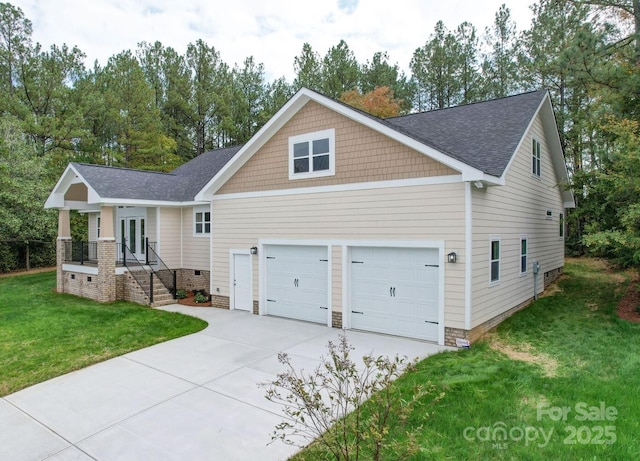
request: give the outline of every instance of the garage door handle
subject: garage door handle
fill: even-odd
[[[328,307],[326,307],[320,306],[320,309],[328,310]]]
[[[277,302],[275,300],[271,299],[267,299],[267,302]]]
[[[426,264],[425,267],[434,267],[438,268],[440,266],[438,265]]]
[[[440,322],[432,321],[425,320],[425,323],[435,324],[438,325],[439,323]]]
[[[353,310],[350,312],[357,314],[364,314],[364,312],[360,311],[353,311]]]

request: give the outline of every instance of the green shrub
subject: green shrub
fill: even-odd
[[[179,299],[185,299],[187,295],[186,296],[186,292],[184,289],[180,289],[176,291],[176,298]]]
[[[199,292],[195,295],[194,300],[194,302],[197,303],[204,303],[208,301],[208,300],[207,296],[206,296],[200,292]]]

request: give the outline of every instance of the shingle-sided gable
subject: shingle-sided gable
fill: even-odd
[[[391,139],[355,121],[337,113],[313,101],[309,101],[273,136],[219,190],[218,194],[236,193],[360,183],[377,181],[452,175],[460,173]],[[290,180],[289,175],[289,155],[288,140],[294,136],[325,130],[335,130],[335,174],[319,178]]]
[[[543,89],[514,96],[451,108],[420,113],[384,120],[391,126],[483,172],[497,177],[501,177],[512,158],[524,134],[547,94]]]

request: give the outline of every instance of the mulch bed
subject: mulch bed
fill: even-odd
[[[189,296],[183,299],[179,299],[178,302],[179,304],[188,306],[197,307],[211,307],[212,303],[209,301],[202,303],[196,303],[194,300],[194,296]]]
[[[635,276],[632,280],[628,288],[626,295],[619,301],[617,314],[621,318],[636,323],[640,323],[640,304],[640,276]]]

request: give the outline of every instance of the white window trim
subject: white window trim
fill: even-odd
[[[331,176],[335,175],[335,129],[329,129],[327,130],[319,131],[290,137],[288,146],[289,164],[289,180],[304,179]],[[309,142],[325,138],[329,138],[329,170],[311,171],[304,173],[294,173],[294,161],[293,152],[294,144],[305,142]],[[310,170],[312,167],[312,157],[310,157]]]
[[[501,239],[498,237],[490,237],[489,256],[489,281],[491,286],[499,284],[501,277],[501,264],[502,250]],[[492,260],[492,252],[493,242],[498,242],[498,247],[499,255],[497,260]],[[498,261],[498,277],[496,280],[492,280],[492,266],[494,261]]]
[[[193,215],[192,219],[193,231],[193,236],[199,238],[208,238],[211,234],[211,232],[204,232],[205,226],[204,213],[210,212],[209,227],[211,231],[211,211],[210,206],[206,205],[204,206],[193,207]],[[203,219],[202,223],[203,227],[203,232],[199,233],[196,232],[196,223],[197,225],[196,218],[198,213],[203,213]]]
[[[536,178],[541,178],[542,156],[542,144],[538,139],[534,137],[531,144],[532,150],[531,165],[532,171],[531,169],[532,175]],[[533,163],[533,158],[537,159],[536,168],[534,172]],[[536,154],[535,149],[535,145],[539,146],[538,156],[534,155]]]
[[[521,235],[520,238],[519,254],[520,256],[519,262],[520,266],[520,276],[525,276],[528,272],[529,248],[529,244],[527,235]],[[524,254],[522,252],[522,243],[524,240],[526,243],[526,250]],[[525,259],[525,269],[526,270],[522,271],[522,262],[523,256]]]

